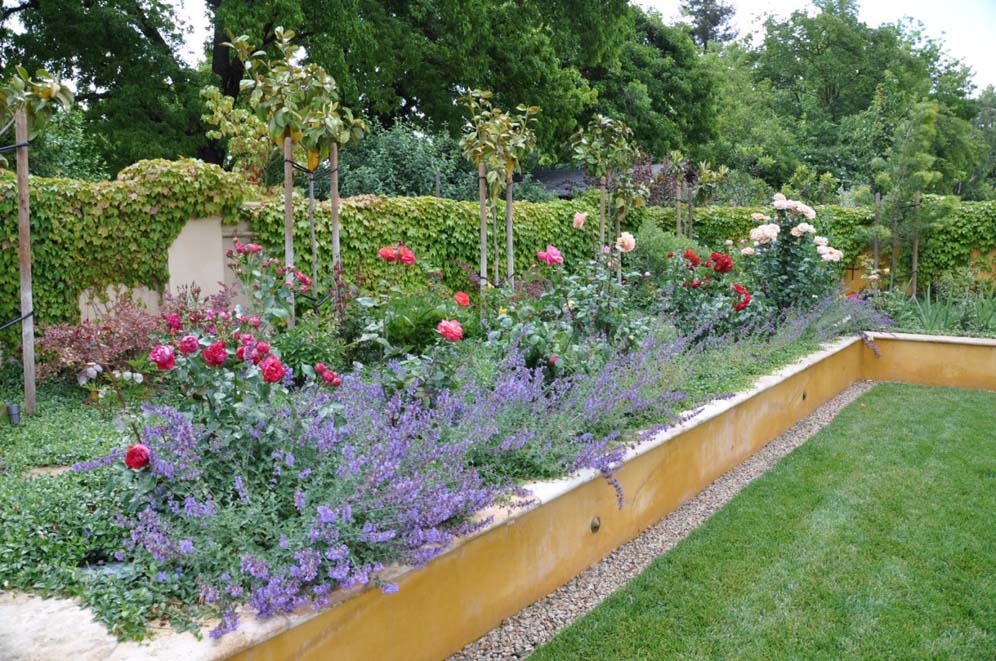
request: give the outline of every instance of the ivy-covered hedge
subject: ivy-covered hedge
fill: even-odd
[[[31,177],[30,183],[34,300],[37,323],[72,322],[79,319],[78,301],[82,292],[91,287],[101,291],[108,285],[118,283],[130,286],[144,285],[159,290],[167,280],[167,251],[188,219],[216,215],[235,221],[242,201],[242,185],[240,177],[197,160],[163,161],[142,161],[122,171],[114,181],[98,182]],[[17,193],[14,173],[0,170],[0,323],[20,315],[18,248]]]
[[[430,197],[397,197],[360,196],[343,199],[340,213],[343,265],[347,274],[360,275],[372,284],[387,274],[391,266],[376,257],[379,248],[402,242],[413,250],[421,261],[443,270],[445,280],[455,287],[467,286],[466,267],[477,273],[479,262],[479,208],[477,203]],[[584,203],[558,201],[546,203],[515,203],[514,232],[516,270],[520,272],[536,262],[536,252],[553,243],[560,249],[569,264],[593,255],[597,233],[597,210]],[[278,256],[283,256],[283,201],[276,200],[258,205],[246,205],[243,216],[256,233],[256,239]],[[295,248],[297,267],[310,273],[311,258],[307,205],[306,199],[295,199]],[[321,266],[329,266],[331,251],[331,206],[326,202],[318,205],[316,211],[316,234]],[[499,270],[503,278],[505,270],[504,210],[499,205]],[[572,222],[575,211],[589,211],[590,217],[583,231],[574,230]],[[489,252],[489,273],[493,274],[494,256],[493,247]],[[421,278],[416,272],[409,272],[407,278]],[[392,277],[398,277],[398,270],[394,268]]]
[[[32,178],[32,238],[35,305],[38,323],[74,321],[78,318],[78,298],[84,290],[118,283],[160,289],[167,280],[167,251],[188,219],[220,214],[227,222],[245,218],[257,232],[258,240],[283,256],[283,202],[278,198],[243,206],[243,185],[238,176],[195,160],[140,162],[123,171],[114,182]],[[342,250],[347,272],[362,275],[372,287],[388,266],[376,258],[378,248],[404,241],[425,262],[441,268],[454,287],[468,285],[462,264],[477,271],[479,219],[477,203],[429,197],[392,198],[361,196],[342,201]],[[561,249],[569,263],[586,258],[592,252],[597,231],[597,196],[589,195],[577,200],[542,203],[516,202],[515,229],[516,265],[521,272],[535,262],[535,253],[550,243]],[[921,254],[921,282],[939,273],[968,263],[974,249],[986,255],[996,248],[996,202],[963,202],[924,238]],[[0,172],[0,323],[19,315],[16,188],[13,172]],[[753,211],[770,212],[769,208],[702,207],[695,210],[695,230],[699,242],[711,247],[745,237],[753,224],[750,216]],[[817,207],[819,226],[849,258],[865,248],[862,227],[873,221],[870,208]],[[297,266],[307,271],[311,263],[306,199],[298,198],[295,205]],[[674,208],[633,209],[623,227],[633,232],[647,216],[666,229],[674,228]],[[323,264],[327,266],[331,249],[330,209],[326,201],[317,207],[317,233]],[[572,222],[575,211],[590,213],[584,232],[573,229]],[[504,240],[501,236],[497,258],[504,272]],[[504,228],[503,207],[499,205],[499,232]],[[13,340],[17,329],[8,330],[1,339]]]

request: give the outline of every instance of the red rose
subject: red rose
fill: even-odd
[[[468,294],[462,291],[458,291],[454,296],[454,298],[457,304],[462,307],[468,307],[471,305],[470,300]]]
[[[150,451],[144,444],[133,444],[128,449],[125,456],[125,463],[128,468],[135,470],[139,470],[149,465],[150,461]]]
[[[340,376],[334,371],[326,369],[321,374],[322,379],[333,387],[338,387],[342,385],[342,380]]]
[[[397,250],[393,247],[382,247],[378,252],[378,256],[382,259],[389,262],[394,262],[398,257]]]
[[[416,259],[415,253],[406,247],[402,245],[400,249],[398,260],[402,263],[409,266],[415,263]]]
[[[245,357],[246,346],[242,345],[236,349],[236,358],[240,361],[244,361]]]
[[[701,282],[697,280],[693,280],[695,281],[692,281],[691,286],[693,288],[698,288],[701,286]]]
[[[278,382],[286,375],[286,370],[279,360],[276,356],[271,355],[264,358],[259,365],[265,382],[272,383]]]
[[[463,331],[459,322],[455,320],[442,320],[437,325],[437,330],[442,336],[445,339],[452,342],[459,341],[463,338]]]
[[[692,268],[696,268],[700,265],[701,261],[699,257],[693,250],[689,248],[684,252],[684,258],[690,262]]]
[[[262,356],[267,354],[270,352],[271,348],[268,342],[261,341],[256,344],[255,348],[255,352]]]
[[[190,355],[196,353],[199,349],[199,342],[197,337],[193,335],[187,335],[182,338],[179,343],[179,350],[184,355]]]
[[[707,260],[704,265],[707,268],[712,268],[713,264],[712,260]]]
[[[181,331],[183,326],[182,319],[179,314],[165,314],[163,318],[166,324],[168,330],[172,333],[177,333]]]
[[[734,266],[732,258],[728,255],[720,253],[713,253],[714,268],[715,272],[721,274],[730,272]]]
[[[163,345],[156,345],[150,352],[149,359],[156,364],[159,371],[166,371],[171,369],[175,366],[176,362],[175,352],[171,346]]]
[[[749,295],[746,287],[741,284],[732,284],[732,288],[738,295],[742,296]]]
[[[224,341],[218,340],[202,351],[202,355],[207,365],[211,367],[222,366],[227,358],[227,352],[225,346]]]
[[[735,311],[739,312],[745,309],[749,305],[752,300],[750,294],[746,294],[741,301],[737,303],[734,307]]]
[[[314,365],[314,369],[317,374],[321,375],[326,372],[328,368],[324,363],[319,362]]]
[[[673,251],[669,251],[667,254],[668,259],[669,258],[673,258],[674,254],[674,252]]]

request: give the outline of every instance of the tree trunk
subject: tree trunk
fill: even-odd
[[[438,170],[435,172],[434,185],[435,197],[441,197],[441,176]]]
[[[617,244],[619,238],[621,235],[621,222],[625,215],[626,211],[624,207],[617,212],[616,217],[616,232]],[[621,284],[622,280],[621,271],[621,266],[624,252],[618,250],[617,265],[617,282]]]
[[[874,200],[874,216],[873,229],[875,233],[873,237],[873,272],[878,275],[880,264],[880,240],[878,234],[878,228],[880,220],[881,202],[881,194],[876,192]]]
[[[507,181],[506,194],[506,208],[505,212],[506,228],[506,275],[509,286],[514,286],[514,247],[513,224],[513,201],[514,197],[513,186],[514,184],[513,177],[509,176]]]
[[[694,193],[694,187],[690,186],[686,187],[687,201],[687,219],[688,237],[690,240],[694,240],[694,222],[693,215]]]
[[[292,140],[288,135],[283,141],[284,169],[284,210],[285,214],[284,223],[285,263],[288,267],[294,264],[293,227],[293,170],[292,166],[293,152]],[[293,307],[288,322],[288,327],[294,327],[294,312]]]
[[[921,195],[919,191],[914,195],[914,209],[911,266],[911,288],[913,297],[916,298],[918,291],[918,273],[919,241],[920,237],[919,216],[921,200]]]
[[[496,201],[492,201],[491,208],[492,232],[493,268],[493,283],[497,285],[500,280],[499,268],[499,242],[498,231],[497,208]]]
[[[317,243],[315,233],[315,207],[314,184],[314,172],[309,172],[309,226],[311,247],[312,267],[312,281],[317,283],[318,273],[318,254]]]
[[[682,237],[682,210],[681,212],[682,203],[683,185],[679,185],[677,190],[675,191],[676,223],[676,237]]]
[[[20,110],[15,113],[15,140],[20,146],[16,150],[16,177],[18,193],[18,249],[20,272],[20,298],[22,321],[22,356],[24,381],[25,415],[34,415],[36,407],[35,361],[32,277],[31,266],[29,172],[27,143],[28,139],[27,118],[24,110]]]
[[[332,233],[332,254],[333,268],[337,269],[341,267],[340,226],[339,211],[340,202],[339,189],[339,176],[338,171],[339,163],[337,142],[333,140],[329,145],[330,157],[330,190]]]
[[[480,267],[479,271],[481,292],[483,293],[486,287],[488,275],[487,268],[488,247],[487,240],[487,231],[488,227],[487,208],[486,170],[483,161],[478,167],[479,183],[478,188],[480,212]]]
[[[898,229],[898,217],[894,211],[891,224],[891,245],[890,268],[890,291],[895,289],[895,284],[897,263],[898,241],[897,231]]]
[[[607,178],[604,174],[600,179],[600,194],[599,217],[599,243],[596,251],[596,255],[600,252],[605,243],[606,205],[606,198]]]

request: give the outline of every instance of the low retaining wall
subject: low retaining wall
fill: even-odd
[[[624,508],[617,509],[614,490],[594,472],[555,482],[529,485],[539,498],[533,509],[513,514],[420,569],[407,572],[399,578],[400,592],[389,596],[369,589],[326,611],[289,625],[285,631],[236,654],[237,659],[441,659],[490,630],[505,618],[552,591],[672,511],[720,476],[857,380],[868,379],[996,390],[996,341],[904,335],[875,334],[880,359],[860,338],[847,339],[761,380],[752,390],[709,405],[684,424],[666,431],[632,451],[616,475],[625,490]]]

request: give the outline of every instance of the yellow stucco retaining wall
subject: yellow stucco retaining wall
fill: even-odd
[[[601,478],[592,476],[526,512],[520,512],[439,557],[424,568],[407,572],[399,579],[400,591],[390,596],[370,589],[236,655],[238,659],[428,660],[445,658],[522,608],[549,593],[663,517],[854,381],[867,378],[996,390],[996,342],[965,343],[946,340],[878,336],[881,359],[859,340],[842,343],[800,367],[790,368],[765,379],[752,391],[709,407],[693,420],[639,449],[616,473],[626,495],[623,509],[617,509],[614,490]],[[592,518],[599,517],[602,527],[592,533]]]

